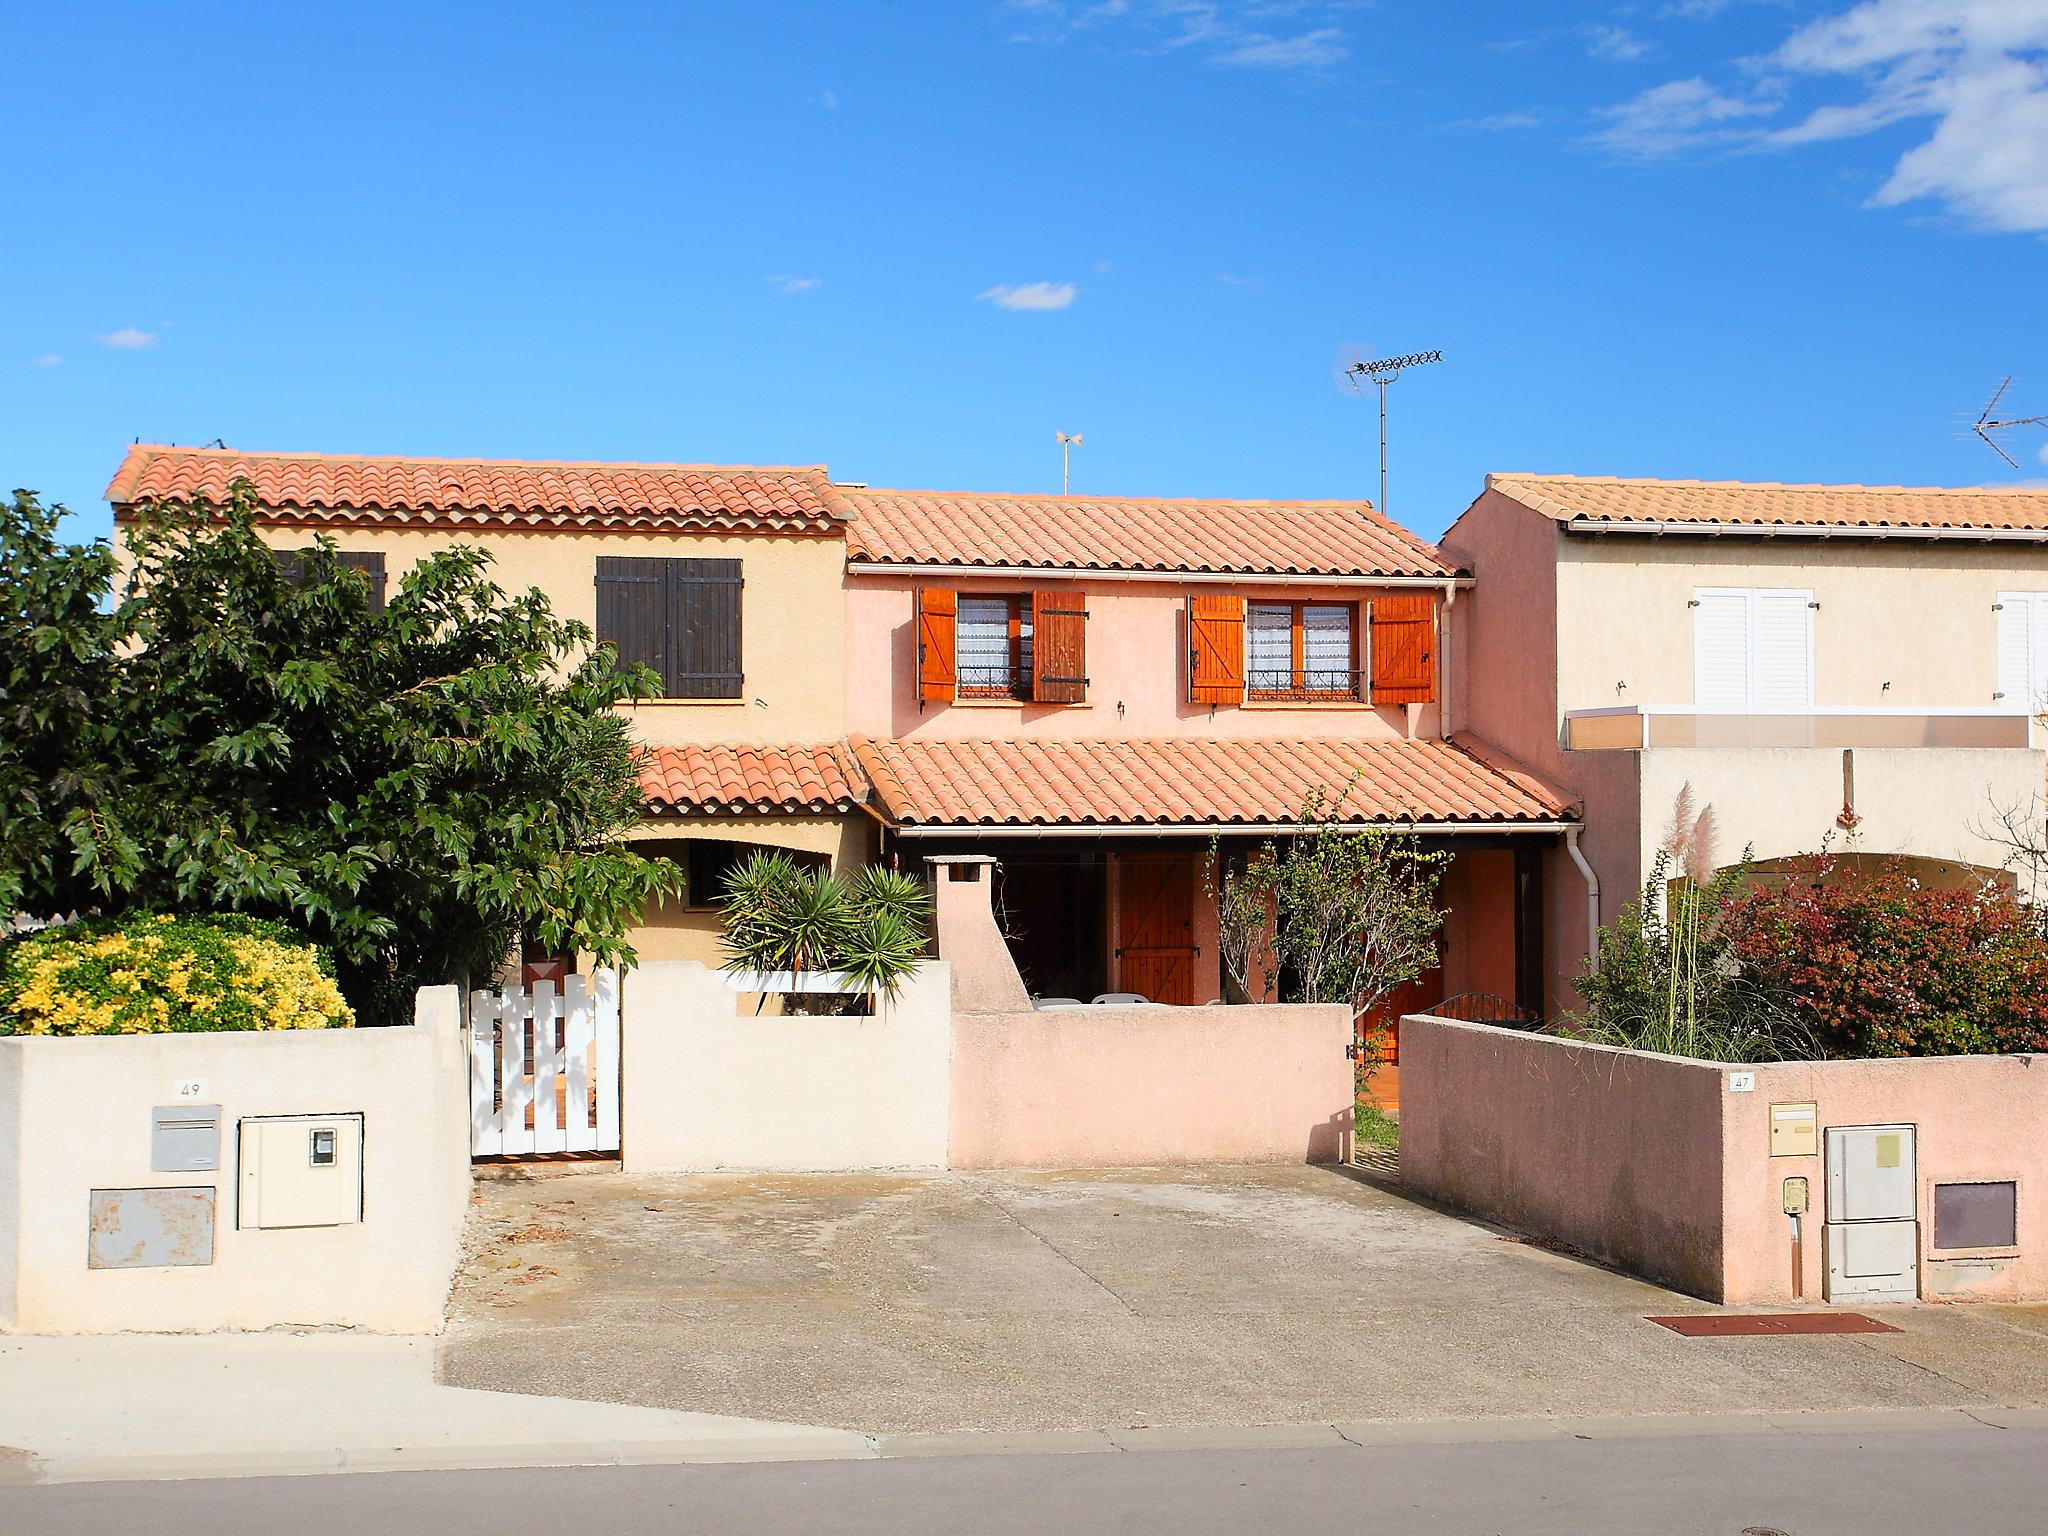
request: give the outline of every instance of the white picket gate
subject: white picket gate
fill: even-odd
[[[613,970],[600,969],[592,977],[570,976],[559,996],[553,983],[471,994],[469,1037],[472,1155],[483,1156],[617,1150],[620,1146],[620,1037],[618,976]]]

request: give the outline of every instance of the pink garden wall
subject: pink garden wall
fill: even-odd
[[[1771,1155],[1771,1106],[1812,1103],[1821,1133],[1829,1126],[1906,1125],[1915,1128],[1920,1297],[1929,1300],[2036,1300],[2048,1298],[2048,1057],[2027,1055],[1736,1065],[1693,1061],[1415,1015],[1403,1021],[1401,1171],[1404,1185],[1429,1198],[1571,1248],[1694,1295],[1737,1305],[1793,1302],[1791,1225],[1782,1206],[1786,1178],[1807,1179],[1812,1209],[1802,1222],[1803,1302],[1823,1298],[1825,1169],[1822,1155]],[[2017,1184],[2017,1243],[1997,1249],[1937,1249],[1932,1211],[1935,1185],[1994,1181]]]

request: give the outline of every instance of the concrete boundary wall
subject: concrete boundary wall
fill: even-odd
[[[455,988],[423,992],[416,1024],[386,1029],[0,1038],[0,1329],[28,1333],[178,1332],[330,1325],[404,1334],[437,1332],[457,1260],[470,1183],[467,1081]],[[237,1127],[245,1117],[361,1114],[364,1190],[359,1223],[247,1230],[238,1224]],[[211,1263],[125,1268],[88,1268],[92,1190],[212,1189],[212,1230],[193,1232],[201,1252],[210,1236]],[[220,1105],[221,1143],[216,1171],[152,1172],[152,1108],[178,1104],[177,1087],[198,1083],[190,1101]]]
[[[1175,1162],[1334,1162],[1349,1154],[1353,1090],[1350,1009],[1331,1005],[1263,1005],[1180,1008],[1088,1008],[958,1015],[954,1022],[951,1136],[953,1166],[961,1168],[1110,1166]]]
[[[1401,1181],[1416,1193],[1520,1231],[1556,1240],[1605,1262],[1716,1302],[1762,1304],[1793,1302],[1792,1227],[1782,1207],[1786,1178],[1807,1179],[1811,1206],[1799,1232],[1804,1302],[1825,1298],[1825,1129],[1834,1126],[1906,1124],[1915,1128],[1919,1294],[1923,1299],[2020,1301],[2048,1297],[2048,1056],[2028,1055],[1771,1063],[1749,1066],[1701,1062],[1415,1015],[1403,1020]],[[1936,1248],[1933,1220],[1936,1184],[2010,1181],[2016,1185],[2016,1244],[1997,1248]],[[1774,1156],[1770,1133],[1773,1104],[1815,1106],[1816,1151]]]
[[[1558,1240],[1593,1257],[1696,1295],[1720,1299],[1722,1265],[1721,1073],[1714,1065],[1424,1016],[1402,1020],[1401,1180],[1419,1194],[1520,1231]]]
[[[944,962],[928,963],[873,1017],[808,1017],[754,1012],[719,972],[692,961],[656,961],[626,972],[622,1000],[622,1163],[629,1173],[728,1169],[790,1172],[944,1168],[947,1164],[951,977]]]

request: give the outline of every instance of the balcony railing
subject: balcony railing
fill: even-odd
[[[1844,706],[1815,706],[1778,710],[1731,711],[1684,706],[1627,706],[1566,712],[1565,745],[1570,750],[1620,750],[1662,747],[1733,748],[1825,747],[1836,748],[2024,748],[2033,744],[2033,720],[2027,712],[1985,709],[1927,709]]]

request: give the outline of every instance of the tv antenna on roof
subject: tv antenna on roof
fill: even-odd
[[[1972,432],[2011,466],[2016,469],[2021,467],[1994,434],[1998,432],[2025,427],[2048,428],[2048,415],[1995,419],[1994,414],[2014,380],[2011,376],[2006,376],[1971,427]]]
[[[1062,447],[1062,495],[1069,495],[1070,479],[1070,454],[1073,447],[1082,445],[1083,437],[1081,433],[1068,434],[1063,431],[1056,431],[1056,439]]]
[[[1378,509],[1383,516],[1387,513],[1387,388],[1405,369],[1441,362],[1441,350],[1377,359],[1368,359],[1363,349],[1352,344],[1340,348],[1333,370],[1340,387],[1353,394],[1360,394],[1368,381],[1377,387],[1380,431],[1380,494]]]

